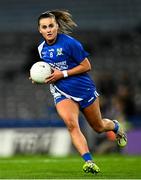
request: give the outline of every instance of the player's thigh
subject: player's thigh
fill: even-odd
[[[87,107],[83,109],[83,113],[85,117],[89,123],[93,128],[102,127],[103,125],[103,123],[100,110],[99,102],[99,98],[97,96],[97,98],[92,104]]]
[[[65,99],[56,104],[56,108],[58,113],[60,116],[65,122],[68,126],[71,126],[73,124],[78,124],[79,109],[79,105],[77,103],[70,99]]]

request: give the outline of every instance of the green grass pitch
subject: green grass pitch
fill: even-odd
[[[0,179],[141,179],[141,156],[137,156],[117,155],[97,155],[95,156],[95,160],[98,166],[100,167],[101,171],[100,173],[96,175],[92,174],[87,174],[82,171],[83,161],[80,157],[76,156],[66,157],[51,157],[43,155],[31,156],[26,156],[22,155],[24,156],[16,156],[9,158],[0,158]]]

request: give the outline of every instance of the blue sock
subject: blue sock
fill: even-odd
[[[92,157],[90,152],[88,152],[84,154],[83,153],[82,157],[84,160],[85,161],[92,161]]]
[[[113,131],[114,133],[118,133],[117,132],[119,128],[119,124],[117,122],[113,121],[115,125],[115,127]]]

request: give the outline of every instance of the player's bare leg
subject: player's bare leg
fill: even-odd
[[[87,173],[97,173],[101,170],[99,168],[93,161],[90,153],[89,150],[86,139],[85,138],[80,129],[78,121],[79,112],[79,108],[78,104],[73,101],[69,99],[64,99],[66,100],[63,100],[56,105],[57,110],[60,116],[64,121],[67,126],[71,136],[72,141],[74,145],[85,161],[85,163],[83,167],[83,171]]]
[[[97,99],[92,103],[94,104],[92,104],[83,110],[83,112],[88,122],[95,131],[99,133],[109,131],[114,131],[116,133],[117,137],[118,145],[124,147],[127,143],[127,139],[125,133],[124,133],[122,128],[118,121],[116,120],[112,121],[114,120],[106,119],[107,118],[102,119],[100,109],[99,103],[99,99],[97,96]]]
[[[57,102],[56,108],[60,116],[64,121],[68,129],[71,136],[72,141],[74,145],[80,154],[82,155],[87,152],[89,152],[88,146],[85,138],[80,129],[78,121],[79,112],[79,108],[78,104],[73,101],[70,99],[65,99],[58,103]]]
[[[95,131],[100,133],[101,132],[107,131],[114,130],[115,125],[113,121],[109,119],[102,119],[102,118],[99,105],[99,98],[97,98],[91,105],[87,107],[83,110],[83,114],[84,114],[87,120],[91,126]]]

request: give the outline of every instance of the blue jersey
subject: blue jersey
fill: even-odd
[[[64,34],[58,34],[57,37],[55,44],[49,45],[44,41],[38,46],[38,49],[41,60],[42,59],[48,63],[54,68],[58,69],[62,71],[71,69],[77,66],[89,55],[84,49],[80,42],[78,41],[74,38]],[[80,74],[61,79],[55,82],[54,85],[57,90],[66,96],[71,97],[73,97],[74,100],[79,101],[83,100],[84,99],[89,95],[96,90],[95,84],[94,83],[87,73],[84,73]]]

